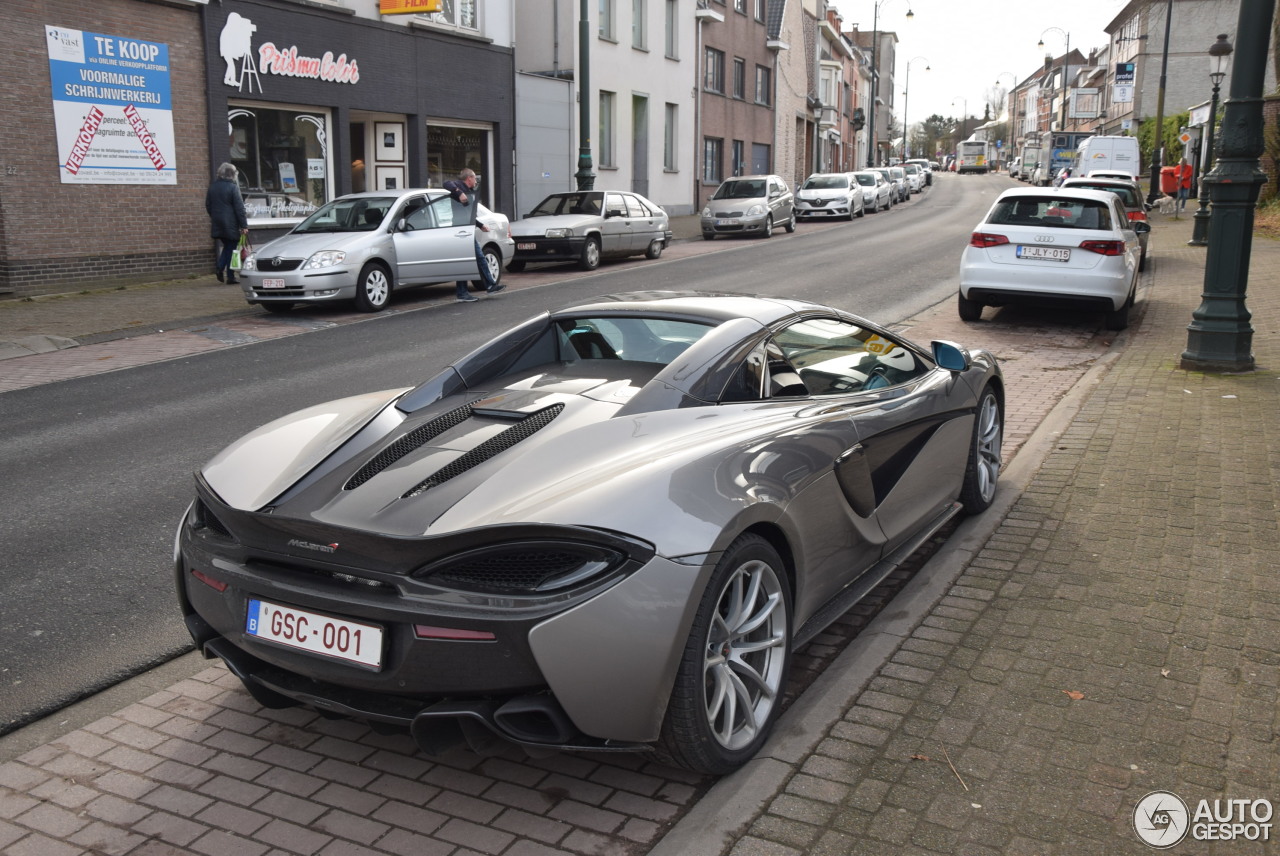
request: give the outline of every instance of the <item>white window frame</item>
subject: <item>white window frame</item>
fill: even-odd
[[[639,50],[648,50],[647,36],[648,28],[648,17],[647,12],[648,0],[632,0],[632,47]]]
[[[331,140],[334,134],[334,120],[331,109],[327,108],[279,102],[256,101],[241,99],[228,99],[228,117],[237,109],[252,112],[259,109],[282,110],[298,113],[312,114],[318,117],[323,117],[325,134],[324,139]],[[325,187],[322,205],[336,198],[332,148],[322,141],[324,148],[325,172]],[[257,226],[264,227],[295,224],[301,222],[306,216],[297,217],[265,218],[256,218],[248,220],[250,227]],[[228,150],[228,161],[231,154]]]
[[[616,41],[616,15],[615,0],[599,0],[598,13],[598,37],[610,41]]]
[[[665,55],[668,59],[679,60],[679,0],[666,0],[665,41]]]
[[[482,23],[481,8],[483,4],[478,0],[444,0],[444,6],[441,12],[420,14],[415,16],[418,21],[427,23],[437,27],[464,32],[482,33]],[[459,23],[464,6],[470,8],[475,26],[469,26]]]
[[[666,103],[664,111],[664,169],[669,172],[677,172],[679,168],[678,158],[679,124],[679,108],[677,104]]]

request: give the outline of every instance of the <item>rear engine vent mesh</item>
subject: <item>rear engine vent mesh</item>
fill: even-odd
[[[233,537],[230,532],[225,526],[211,511],[203,501],[197,501],[192,519],[195,528],[208,530],[222,537],[227,538]]]
[[[568,551],[533,548],[490,552],[453,565],[431,576],[432,581],[440,584],[474,590],[508,593],[530,593],[538,590],[549,580],[569,574],[585,563],[583,555]]]
[[[437,436],[467,420],[472,414],[472,404],[467,404],[443,415],[412,431],[390,445],[362,467],[344,486],[345,491],[355,489],[404,456],[417,449]]]
[[[418,495],[467,471],[521,442],[552,422],[564,408],[564,404],[556,404],[533,413],[516,424],[456,459],[405,493],[401,498],[408,498]]]

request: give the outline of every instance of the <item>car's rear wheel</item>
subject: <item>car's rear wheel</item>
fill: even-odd
[[[771,238],[773,231],[773,219],[771,215],[766,217],[763,229],[762,236],[764,238]]]
[[[961,320],[969,322],[977,321],[981,319],[983,308],[983,303],[965,298],[962,294],[958,294],[958,313]]]
[[[791,630],[791,598],[783,563],[776,550],[763,537],[747,533],[733,542],[716,565],[692,624],[662,728],[658,751],[665,761],[701,773],[717,775],[728,773],[750,760],[767,738],[778,712],[789,669]]]
[[[1134,302],[1132,291],[1123,305],[1118,309],[1108,311],[1105,316],[1105,328],[1112,331],[1121,331],[1126,329],[1129,325],[1129,320],[1130,308]]]
[[[1001,463],[1003,428],[1003,414],[1001,401],[993,388],[989,386],[983,390],[978,407],[964,479],[959,498],[967,513],[976,514],[986,510],[994,500]]]
[[[595,236],[591,236],[586,239],[579,262],[579,267],[584,270],[593,270],[599,267],[601,258],[600,239]]]
[[[289,313],[292,309],[294,304],[290,302],[267,302],[259,304],[266,310],[271,313],[276,314]]]
[[[796,228],[797,220],[794,210],[791,216],[784,228],[787,233],[794,233]]]
[[[499,251],[492,247],[485,247],[482,251],[485,263],[488,267],[490,275],[495,285],[500,282],[503,268],[501,255]],[[484,283],[483,279],[470,281],[472,285],[478,290],[487,288]]]
[[[866,212],[865,204],[861,204],[857,206],[856,217],[861,218],[865,216]],[[851,220],[854,215],[851,215]]]
[[[387,305],[391,291],[391,282],[387,269],[377,263],[371,262],[364,266],[358,278],[355,299],[355,304],[360,311],[369,312],[379,312]]]
[[[507,263],[507,270],[511,272],[516,272],[516,273],[524,271],[526,267],[526,262],[522,260],[513,260]]]
[[[1141,252],[1138,267],[1139,272],[1145,271],[1147,254],[1145,248]]]
[[[664,242],[660,239],[655,239],[650,242],[645,253],[645,257],[649,259],[658,259],[662,254],[664,247]]]

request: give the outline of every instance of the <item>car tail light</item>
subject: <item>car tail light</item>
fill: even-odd
[[[225,591],[228,587],[227,583],[196,569],[192,568],[191,573],[194,577],[220,593]]]
[[[1108,256],[1119,256],[1124,254],[1125,250],[1125,243],[1122,241],[1085,241],[1080,244],[1080,249],[1089,251]]]
[[[1129,221],[1147,221],[1148,219],[1146,213],[1140,210],[1133,211],[1128,211],[1127,214]]]
[[[1005,235],[978,232],[971,235],[970,246],[981,248],[985,248],[1009,243],[1008,239]]]

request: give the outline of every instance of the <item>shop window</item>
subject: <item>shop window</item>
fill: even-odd
[[[428,187],[442,187],[444,181],[455,179],[463,169],[472,169],[480,178],[479,192],[485,204],[492,204],[492,195],[484,177],[491,175],[490,130],[428,123],[427,130]]]
[[[249,221],[299,220],[311,214],[332,197],[332,187],[329,177],[327,142],[330,132],[328,111],[279,109],[252,105],[231,105],[227,114],[230,132],[228,161],[239,169],[239,182]]]

